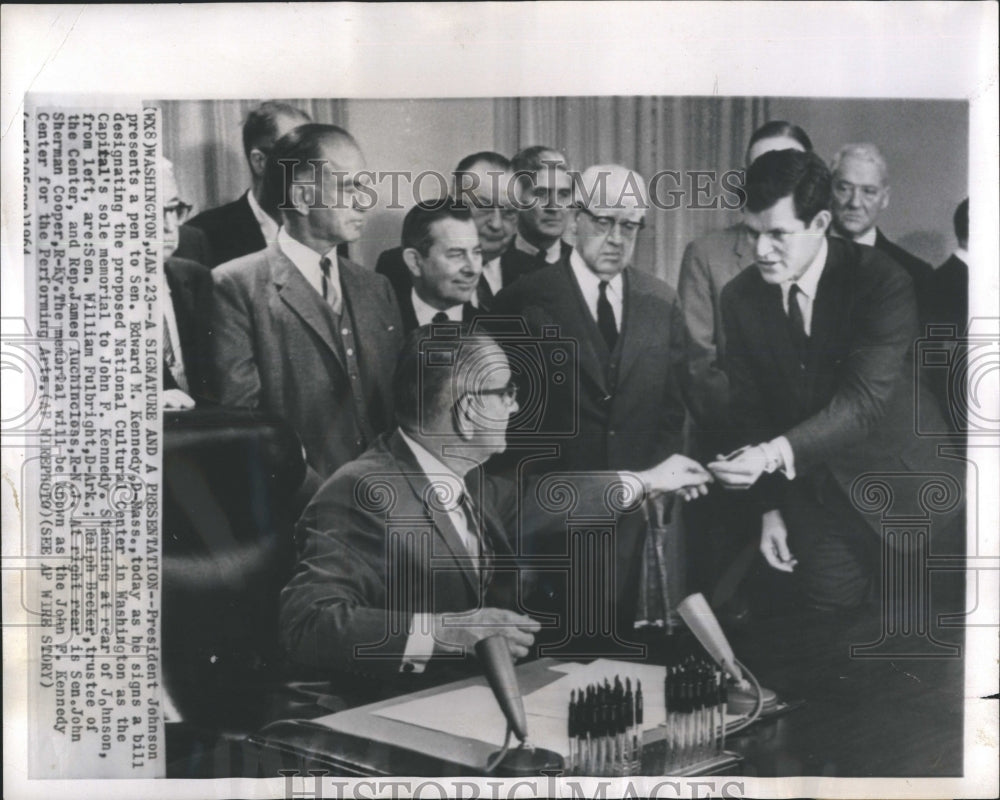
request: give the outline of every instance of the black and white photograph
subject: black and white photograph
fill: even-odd
[[[997,794],[998,450],[1000,351],[996,5],[987,3],[552,3],[23,6],[3,8],[4,750],[5,796],[184,797],[988,797]]]

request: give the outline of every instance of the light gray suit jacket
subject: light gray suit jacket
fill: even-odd
[[[281,416],[294,427],[304,446],[312,480],[325,478],[358,455],[392,424],[392,378],[403,337],[398,308],[388,280],[340,257],[339,272],[345,302],[343,314],[352,319],[358,370],[355,374],[339,345],[334,312],[275,243],[265,250],[236,259],[213,270],[214,294],[211,328],[220,402],[225,405],[259,408]]]

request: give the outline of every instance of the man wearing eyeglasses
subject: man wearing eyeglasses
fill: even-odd
[[[453,173],[452,197],[460,204],[468,207],[478,232],[482,256],[482,269],[475,293],[468,301],[477,309],[489,310],[494,296],[517,277],[517,273],[508,267],[500,257],[508,250],[515,235],[518,216],[510,162],[507,158],[497,152],[483,151],[468,155],[459,162]],[[388,277],[400,301],[401,314],[407,318],[412,282],[411,271],[403,256],[404,246],[383,250],[378,259],[375,271]]]
[[[473,660],[475,644],[486,637],[503,635],[514,658],[530,655],[540,625],[531,615],[531,581],[515,554],[523,552],[513,537],[546,519],[533,505],[535,491],[522,492],[520,506],[513,486],[484,474],[480,467],[491,456],[505,450],[508,420],[520,410],[508,360],[494,339],[455,325],[449,331],[435,326],[413,330],[403,347],[394,378],[398,429],[379,438],[366,453],[337,472],[321,488],[298,521],[299,564],[280,597],[280,629],[285,649],[302,677],[329,679],[333,671],[343,701],[355,704],[457,677],[454,671],[480,670]],[[640,474],[573,476],[583,507],[600,506],[609,487],[619,486],[633,497],[666,492],[697,493],[709,476],[695,464],[673,461]]]
[[[573,472],[597,470],[642,470],[670,458],[680,460],[685,410],[679,384],[684,357],[685,326],[675,293],[666,283],[631,266],[648,204],[646,183],[639,173],[619,165],[598,165],[583,171],[577,186],[579,205],[575,210],[576,246],[567,260],[522,277],[496,299],[495,313],[518,316],[535,337],[552,339],[552,333],[575,344],[565,373],[573,380],[549,380],[543,388],[542,419],[536,434],[519,440],[525,447],[490,465],[498,471],[509,472],[515,457],[530,458],[532,446],[555,449],[557,455],[532,458],[526,468],[540,472]],[[616,531],[616,612],[622,625],[634,622],[645,527],[622,525]],[[565,611],[571,601],[554,575],[551,590],[554,613]]]
[[[295,127],[312,121],[304,111],[289,104],[275,101],[267,101],[249,113],[242,129],[243,147],[251,175],[251,188],[238,199],[215,208],[204,211],[189,221],[188,225],[203,231],[208,240],[213,261],[205,266],[213,267],[244,255],[262,250],[275,239],[280,222],[265,210],[262,204],[263,179],[267,157],[276,141]]]

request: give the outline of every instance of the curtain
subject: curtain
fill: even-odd
[[[681,257],[688,242],[710,230],[734,223],[739,213],[722,208],[723,199],[734,200],[721,187],[722,172],[742,167],[746,143],[753,131],[768,119],[768,100],[758,98],[678,97],[499,98],[495,103],[495,136],[499,152],[513,153],[528,145],[547,144],[565,152],[575,170],[597,163],[619,163],[638,170],[648,181],[663,170],[680,172],[678,180],[667,174],[657,181],[656,198],[664,205],[677,204],[678,208],[651,208],[637,245],[636,266],[676,285]],[[708,189],[697,194],[695,188],[699,185]],[[702,175],[698,172],[712,172],[716,177]]]
[[[242,148],[242,125],[248,113],[261,103],[261,99],[241,100],[172,100],[151,102],[162,109],[163,153],[173,163],[182,198],[194,205],[194,213],[220,205],[236,198],[250,186],[249,171]],[[307,112],[315,122],[329,123],[346,127],[346,102],[338,99],[291,99],[286,102]]]

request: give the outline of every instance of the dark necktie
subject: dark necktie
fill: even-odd
[[[488,311],[494,297],[494,294],[490,285],[485,276],[481,274],[477,287],[477,299],[479,308],[483,311]]]
[[[802,293],[799,287],[793,283],[790,288],[788,298],[788,320],[795,352],[800,363],[804,363],[808,337],[806,332],[804,320],[798,297]]]
[[[597,321],[598,327],[610,351],[614,350],[618,336],[618,332],[613,311],[607,296],[608,281],[599,281],[599,296],[597,304]]]
[[[462,495],[461,504],[469,532],[475,537],[479,544],[479,570],[484,585],[489,583],[492,577],[493,565],[495,554],[488,536],[484,528],[484,523],[477,506],[467,487]]]
[[[439,311],[435,313],[432,319],[432,323],[437,324],[446,323],[450,321],[448,315],[443,311]]]
[[[340,314],[340,302],[336,286],[331,279],[330,272],[332,266],[332,262],[329,258],[324,256],[320,261],[320,267],[322,271],[322,294],[323,298],[333,309],[335,313]]]

